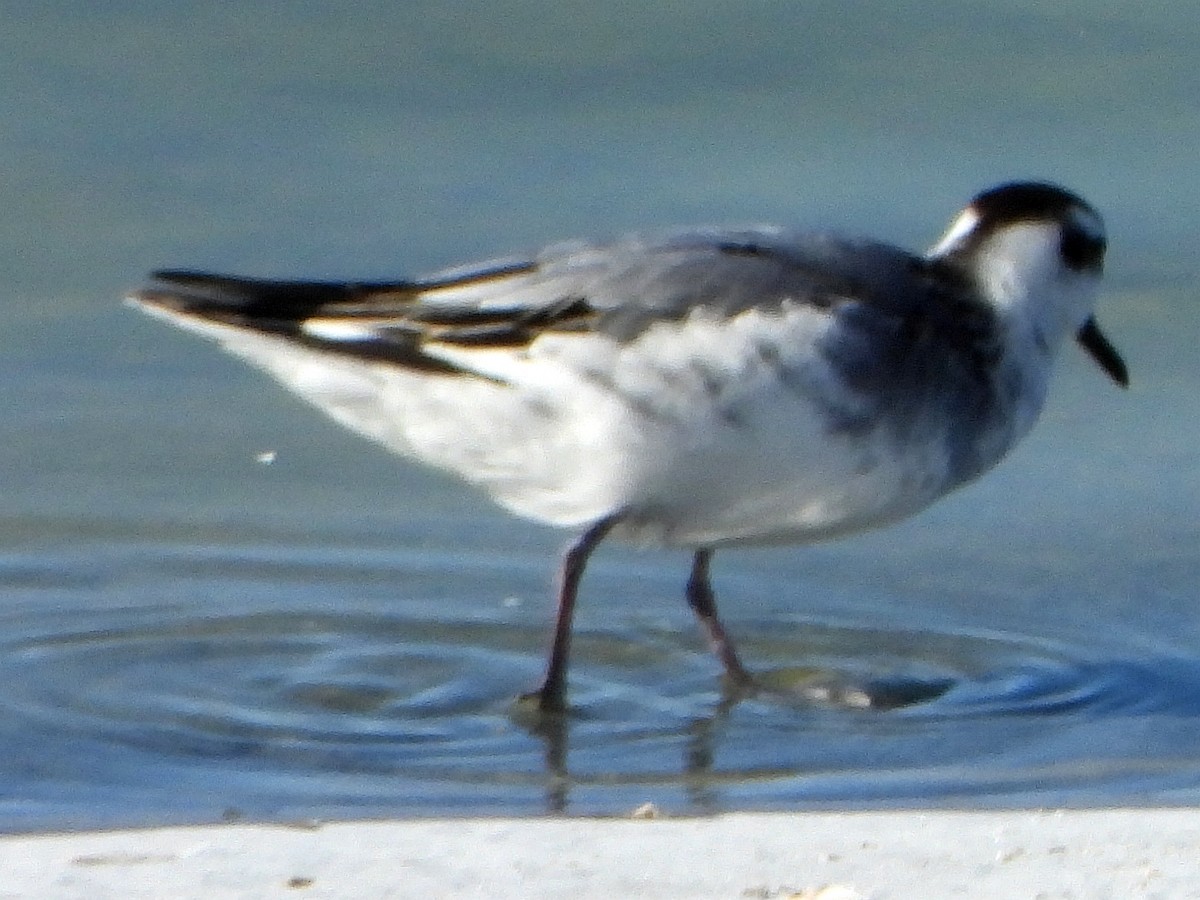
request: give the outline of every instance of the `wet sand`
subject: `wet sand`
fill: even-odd
[[[712,818],[546,819],[487,819],[203,826],[0,837],[0,898],[355,898],[457,897],[520,898],[815,898],[826,900],[963,897],[1013,898],[1200,897],[1200,810],[1118,810],[1104,811],[894,812],[774,814],[730,814]]]

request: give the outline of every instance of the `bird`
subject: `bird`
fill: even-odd
[[[1127,366],[1094,317],[1108,239],[1101,215],[1081,197],[1049,181],[1011,181],[976,194],[926,253],[839,233],[768,226],[706,228],[554,244],[539,251],[392,281],[275,280],[176,269],[157,271],[127,301],[153,316],[217,342],[353,431],[402,456],[457,475],[518,516],[576,532],[558,567],[555,621],[542,681],[526,698],[545,714],[567,710],[567,670],[576,597],[589,558],[605,538],[687,550],[693,555],[684,595],[731,685],[754,682],[718,614],[709,568],[718,548],[759,545],[801,545],[850,535],[907,518],[992,469],[1031,428],[1041,411],[1058,350],[1072,336],[1116,384],[1128,387]]]

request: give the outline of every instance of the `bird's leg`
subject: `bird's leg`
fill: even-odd
[[[695,613],[703,629],[710,646],[724,666],[727,677],[736,685],[748,685],[751,681],[751,677],[740,661],[733,643],[719,619],[716,607],[715,596],[710,583],[709,567],[713,552],[710,548],[696,551],[691,572],[686,589],[686,597],[689,605]]]
[[[579,584],[589,557],[594,549],[619,521],[620,516],[612,516],[595,523],[569,547],[564,555],[559,577],[557,609],[552,642],[545,675],[540,688],[524,697],[535,701],[542,712],[562,712],[565,708],[565,690],[574,608]]]

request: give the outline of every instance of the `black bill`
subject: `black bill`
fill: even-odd
[[[1094,318],[1089,317],[1077,335],[1078,342],[1113,380],[1123,387],[1128,387],[1129,381],[1127,367],[1119,353],[1100,330]]]

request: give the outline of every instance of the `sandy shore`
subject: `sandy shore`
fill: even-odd
[[[0,838],[0,897],[45,898],[387,898],[391,897],[568,898],[879,898],[1173,898],[1200,897],[1200,810],[1117,810],[1050,812],[905,812],[810,814],[734,814],[704,819],[443,820],[326,824],[317,826],[253,825],[209,826]]]

